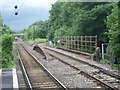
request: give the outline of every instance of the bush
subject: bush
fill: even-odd
[[[2,58],[2,68],[12,68],[13,66],[13,61],[12,60],[13,58],[14,57],[9,54],[4,54],[4,56]]]
[[[41,38],[37,38],[34,40],[31,39],[27,42],[36,42],[37,43],[46,42],[46,39]]]
[[[115,56],[115,62],[116,64],[120,64],[120,32],[119,21],[120,17],[119,19],[120,15],[119,11],[120,9],[119,7],[118,9],[118,3],[116,3],[112,6],[114,7],[112,11],[112,14],[107,17],[107,25],[109,29],[108,35],[109,39],[109,52]]]
[[[2,55],[0,59],[1,62],[2,60],[2,65],[1,63],[0,67],[5,68],[12,68],[13,66],[13,60],[12,62],[13,58],[12,50],[13,48],[13,36],[9,34],[3,34],[2,37],[2,53],[1,51]]]
[[[36,44],[37,43],[46,42],[46,39],[40,38],[36,38],[38,39],[35,39]]]
[[[2,36],[2,52],[6,52],[7,53],[12,54],[13,44],[13,36],[12,35],[4,34]]]

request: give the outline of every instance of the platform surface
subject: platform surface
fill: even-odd
[[[2,88],[13,88],[13,80],[12,73],[12,69],[8,69],[10,70],[2,70]]]
[[[15,89],[20,88],[18,86],[18,82],[17,78],[16,69],[15,68],[13,69],[6,69],[0,70],[0,78],[1,82],[0,85],[0,89],[3,88],[1,89],[6,89],[13,90],[13,88],[17,88]]]

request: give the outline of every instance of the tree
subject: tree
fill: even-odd
[[[48,25],[47,21],[40,21],[36,22],[31,25],[26,29],[21,32],[21,33],[25,33],[25,37],[27,40],[31,39],[42,38],[46,38],[47,32],[47,27],[48,29],[47,23]]]
[[[107,35],[106,35],[103,33],[107,31],[106,23],[104,21],[106,20],[106,16],[110,14],[111,12],[112,7],[111,3],[105,2],[73,2],[56,2],[52,7],[50,11],[50,15],[49,20],[51,25],[50,28],[50,37],[52,41],[55,37],[58,37],[55,35],[59,35],[66,36],[64,35],[70,36],[70,35],[74,36],[89,35],[97,35],[101,38],[98,39],[100,43],[109,41],[108,40]],[[99,45],[100,47],[100,44]]]
[[[114,3],[113,6],[114,8],[112,10],[111,16],[110,14],[107,18],[107,22],[105,23],[107,23],[107,27],[109,28],[108,34],[109,40],[109,52],[113,54],[116,58],[115,63],[116,63],[120,64],[120,20],[119,22],[120,18],[119,19],[120,15],[120,8],[118,8],[118,3]]]

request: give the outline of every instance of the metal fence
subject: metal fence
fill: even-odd
[[[65,48],[69,49],[76,50],[89,53],[91,54],[94,53],[97,46],[97,36],[60,36],[59,39],[60,40],[59,47]]]

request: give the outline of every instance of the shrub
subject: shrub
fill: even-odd
[[[9,34],[3,34],[2,37],[2,53],[1,51],[2,55],[0,60],[2,63],[1,65],[0,63],[0,67],[5,68],[12,68],[13,66],[13,60],[12,62],[13,58],[12,50],[13,48],[13,36]]]
[[[119,24],[120,20],[119,22],[120,18],[119,19],[120,15],[120,12],[119,14],[120,8],[118,7],[118,3],[114,3],[113,7],[114,7],[112,10],[112,14],[107,17],[107,25],[109,29],[108,35],[109,39],[109,52],[113,54],[115,57],[115,62],[116,64],[120,64],[120,28]]]
[[[12,54],[13,44],[13,36],[12,35],[4,34],[2,36],[2,52],[6,52],[7,53]]]

